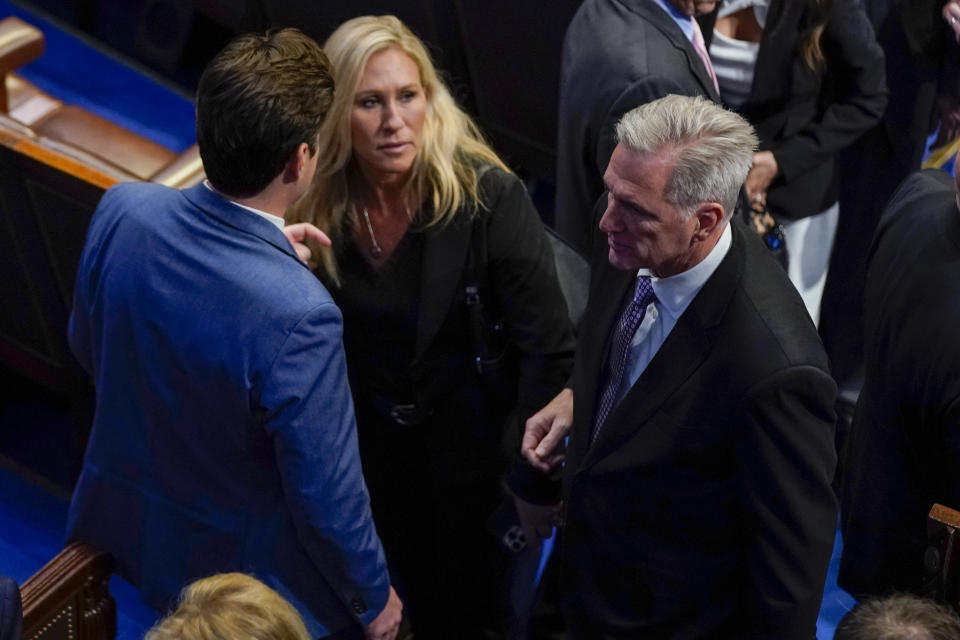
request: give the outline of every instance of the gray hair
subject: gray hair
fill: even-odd
[[[954,640],[960,636],[960,617],[947,605],[910,595],[901,593],[878,599],[868,599],[862,601],[842,619],[836,629],[835,640]]]
[[[674,155],[674,169],[665,189],[664,198],[690,216],[702,202],[720,202],[728,217],[735,207],[740,189],[752,165],[753,154],[759,144],[753,128],[744,118],[702,97],[670,95],[635,108],[625,114],[616,126],[617,141],[627,149],[642,155],[654,154],[667,150]]]

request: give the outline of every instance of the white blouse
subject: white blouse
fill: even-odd
[[[759,43],[733,39],[715,30],[709,52],[716,76],[723,104],[736,108],[740,107],[750,96],[759,47]]]
[[[756,62],[760,44],[731,38],[714,29],[709,54],[715,71],[722,100],[726,105],[736,108],[740,107],[748,98],[751,90]],[[718,18],[726,17],[749,7],[753,8],[755,18],[762,29],[765,25],[768,7],[768,0],[731,0],[724,3],[718,13]]]

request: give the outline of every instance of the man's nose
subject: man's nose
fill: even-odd
[[[608,233],[619,229],[620,223],[620,218],[615,203],[610,202],[600,220],[598,226],[600,230]]]

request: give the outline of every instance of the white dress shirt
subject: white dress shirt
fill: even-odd
[[[237,206],[243,209],[253,213],[265,219],[272,224],[276,226],[282,231],[285,226],[285,219],[281,217],[277,216],[255,208],[240,204],[227,198],[211,186],[210,181],[205,179],[203,183],[205,187],[220,197]]]
[[[615,405],[620,403],[626,393],[636,382],[667,338],[680,317],[729,251],[732,241],[732,234],[729,221],[711,252],[699,263],[686,271],[664,278],[658,278],[646,269],[640,269],[637,276],[649,276],[657,300],[649,304],[644,318],[634,335],[628,350],[623,380],[616,396]]]

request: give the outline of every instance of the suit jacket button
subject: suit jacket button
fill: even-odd
[[[354,597],[350,602],[352,610],[355,614],[360,615],[367,611],[367,607],[362,599],[358,597]]]

